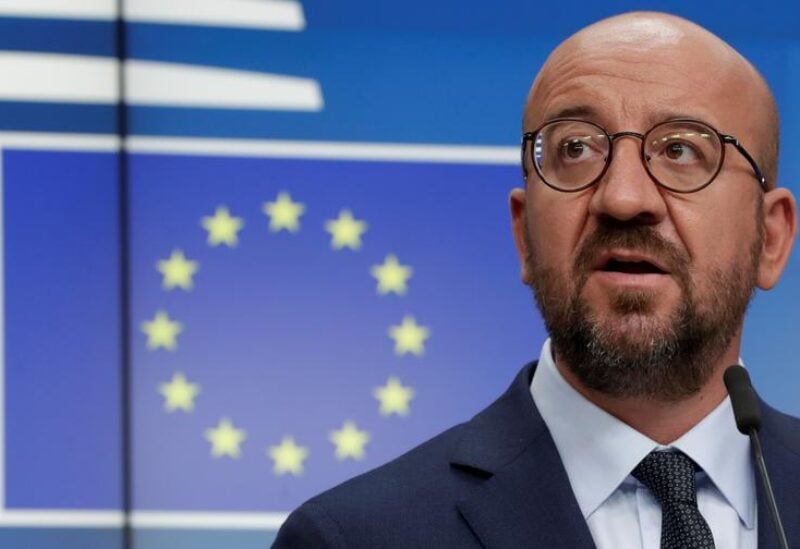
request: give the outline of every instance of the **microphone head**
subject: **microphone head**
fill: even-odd
[[[752,386],[750,378],[746,369],[739,365],[734,365],[727,368],[724,373],[723,378],[729,394],[738,430],[744,434],[749,435],[751,431],[759,431],[761,424],[761,418],[759,400]]]

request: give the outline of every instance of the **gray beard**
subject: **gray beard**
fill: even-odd
[[[741,325],[748,305],[753,295],[762,239],[760,233],[752,247],[750,264],[712,273],[713,288],[700,298],[694,289],[688,271],[688,258],[649,227],[641,225],[622,228],[615,222],[601,228],[584,243],[575,263],[576,283],[571,293],[560,274],[542,268],[532,252],[527,259],[528,272],[532,274],[529,283],[552,340],[552,347],[559,363],[566,367],[586,388],[617,398],[647,397],[665,401],[680,400],[697,393],[709,380],[719,359],[728,348]],[[659,320],[652,315],[653,295],[645,291],[624,291],[612,297],[611,304],[615,318],[614,325],[597,319],[581,294],[591,270],[590,265],[596,251],[616,246],[655,252],[670,263],[670,271],[681,287],[683,300],[667,320]]]

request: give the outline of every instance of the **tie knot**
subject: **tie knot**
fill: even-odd
[[[681,452],[663,451],[653,451],[641,461],[633,471],[632,475],[649,488],[662,507],[669,503],[684,503],[697,506],[695,477],[696,465],[690,458]]]

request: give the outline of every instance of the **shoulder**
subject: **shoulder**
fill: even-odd
[[[800,418],[794,417],[779,411],[762,402],[761,404],[762,412],[762,427],[760,433],[762,437],[767,437],[772,441],[778,444],[788,451],[800,457]]]
[[[384,512],[387,508],[438,492],[446,482],[450,467],[449,458],[450,452],[465,427],[463,423],[446,431],[386,464],[350,480],[316,497],[312,501],[325,505],[334,504],[341,509],[353,505],[347,511],[354,513]],[[369,501],[374,505],[366,505]]]
[[[459,491],[458,471],[452,470],[449,459],[450,451],[460,438],[465,424],[450,429],[384,465],[350,480],[309,500],[291,514],[281,529],[275,546],[284,549],[296,547],[385,547],[387,539],[402,540],[417,532],[427,532],[450,519],[456,518],[453,502]]]

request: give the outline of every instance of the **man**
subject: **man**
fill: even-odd
[[[738,433],[722,377],[725,369],[739,360],[744,312],[755,288],[773,288],[784,269],[796,233],[796,206],[790,191],[777,187],[777,117],[771,93],[756,70],[723,41],[688,21],[662,14],[632,13],[602,21],[573,35],[552,53],[533,84],[524,112],[523,165],[526,187],[510,193],[512,225],[524,282],[530,285],[551,337],[537,362],[526,366],[503,396],[468,423],[457,426],[390,463],[307,502],[290,516],[278,536],[275,547],[338,547],[745,548],[777,547],[770,517],[754,472],[748,438]],[[765,407],[761,439],[790,545],[800,547],[800,422]]]

